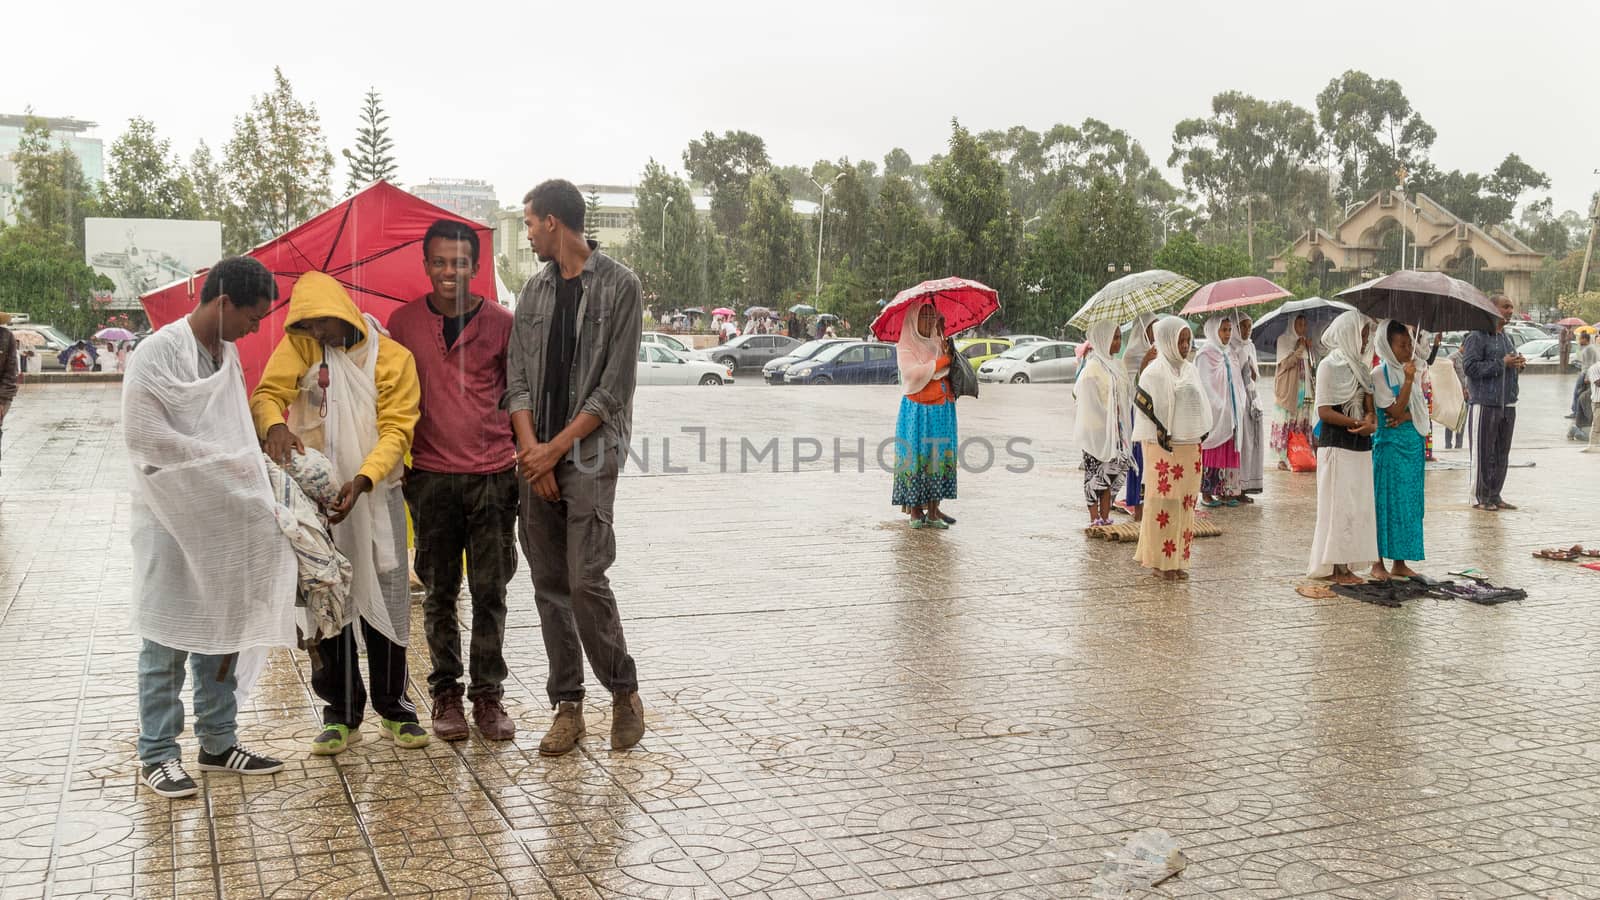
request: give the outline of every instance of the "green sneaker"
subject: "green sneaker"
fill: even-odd
[[[311,754],[321,756],[332,756],[343,752],[350,746],[360,741],[362,736],[359,729],[353,729],[341,724],[327,724],[324,729],[311,743]]]
[[[400,722],[383,719],[381,725],[384,734],[390,737],[398,747],[409,749],[419,749],[428,745],[430,738],[427,732],[416,722]]]

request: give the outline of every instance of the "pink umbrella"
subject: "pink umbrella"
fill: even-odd
[[[1182,309],[1179,315],[1191,315],[1216,312],[1227,309],[1258,304],[1291,297],[1292,293],[1265,278],[1257,276],[1245,276],[1216,281],[1202,286]]]
[[[908,308],[921,301],[931,301],[945,320],[945,336],[951,336],[981,324],[1000,309],[997,291],[979,282],[955,277],[929,281],[903,291],[887,304],[871,324],[871,331],[880,340],[886,342],[898,342]]]
[[[1568,317],[1553,323],[1557,325],[1567,327],[1578,327],[1588,325],[1585,321],[1576,317]]]
[[[719,316],[731,317],[735,315],[734,310],[726,307],[721,307],[713,310],[712,315]]]

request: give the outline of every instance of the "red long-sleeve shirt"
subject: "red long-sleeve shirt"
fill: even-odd
[[[510,469],[515,463],[515,453],[509,415],[498,406],[507,386],[506,357],[514,315],[491,299],[485,299],[452,346],[446,347],[443,316],[433,310],[425,297],[407,304],[392,314],[387,325],[392,338],[412,351],[421,387],[420,417],[412,446],[412,467],[431,472],[455,474],[486,474]]]

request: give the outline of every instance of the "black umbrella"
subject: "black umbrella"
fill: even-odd
[[[1492,331],[1503,319],[1499,311],[1486,295],[1470,284],[1440,272],[1404,270],[1363,283],[1341,292],[1339,296],[1370,317],[1377,319],[1391,318],[1435,333],[1457,330]]]
[[[1287,301],[1252,324],[1251,340],[1260,352],[1276,353],[1276,340],[1290,328],[1299,316],[1304,315],[1308,321],[1308,334],[1314,335],[1339,315],[1355,308],[1348,303],[1316,297]]]

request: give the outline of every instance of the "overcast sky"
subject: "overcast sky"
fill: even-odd
[[[276,64],[320,111],[333,153],[352,144],[362,93],[376,85],[387,103],[403,183],[438,177],[485,177],[508,205],[547,176],[582,182],[632,183],[651,156],[681,171],[684,145],[705,130],[744,129],[762,135],[775,162],[807,165],[819,158],[875,159],[899,145],[920,162],[943,147],[952,115],[975,130],[1021,124],[1037,130],[1093,116],[1127,130],[1164,164],[1174,122],[1207,113],[1212,95],[1229,88],[1313,108],[1317,92],[1346,68],[1395,79],[1439,134],[1431,155],[1438,166],[1487,172],[1512,150],[1550,176],[1557,209],[1583,209],[1600,180],[1600,116],[1595,106],[1597,4],[1543,0],[1493,3],[1297,2],[972,2],[885,0],[769,4],[704,0],[698,2],[342,3],[332,0],[251,4],[53,0],[7,5],[5,50],[0,56],[0,111],[74,116],[96,121],[107,147],[130,116],[146,116],[186,155],[200,137],[219,148],[252,95],[266,91]]]

